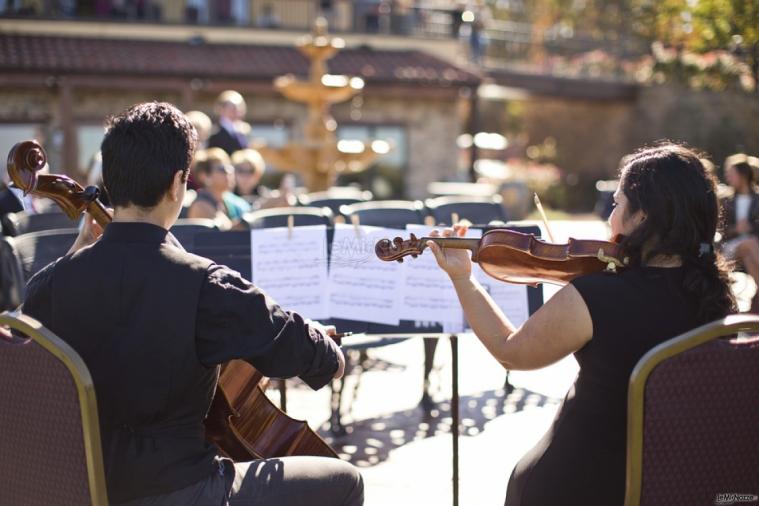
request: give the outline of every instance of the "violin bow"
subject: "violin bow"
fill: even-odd
[[[541,202],[537,194],[538,193],[534,193],[534,201],[537,208],[541,216],[551,243],[555,243],[554,237],[551,230],[548,220]]]

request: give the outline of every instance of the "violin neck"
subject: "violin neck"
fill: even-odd
[[[425,237],[421,240],[423,245],[429,240],[434,242],[443,248],[460,249],[469,249],[472,253],[472,259],[476,260],[479,247],[480,239],[478,238],[445,237]]]

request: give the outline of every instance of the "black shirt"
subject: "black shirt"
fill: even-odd
[[[642,267],[625,270],[618,274],[598,273],[579,277],[571,281],[586,303],[593,323],[593,338],[574,354],[580,367],[576,381],[568,393],[551,427],[542,439],[517,463],[508,485],[506,506],[535,506],[574,505],[623,506],[625,490],[627,401],[628,382],[633,369],[641,357],[653,347],[698,326],[696,307],[683,292],[683,268]]]
[[[49,264],[28,282],[24,310],[68,342],[82,357],[93,378],[97,397],[109,500],[114,503],[175,491],[207,477],[214,469],[215,447],[205,441],[202,422],[210,404],[217,376],[217,365],[233,359],[244,359],[270,378],[299,376],[315,390],[328,383],[338,368],[337,345],[308,324],[296,313],[287,311],[235,271],[187,253],[166,241],[167,230],[146,223],[110,223],[98,243]]]

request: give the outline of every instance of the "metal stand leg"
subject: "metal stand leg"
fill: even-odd
[[[455,334],[450,336],[452,356],[452,394],[451,405],[452,425],[451,429],[453,449],[453,506],[458,506],[459,502],[459,432],[460,422],[458,380],[458,338]]]
[[[282,378],[279,382],[280,406],[282,411],[287,411],[287,395],[286,380]]]
[[[420,403],[425,410],[429,410],[434,406],[429,389],[429,377],[434,364],[434,357],[438,342],[438,338],[425,338],[423,339],[424,343],[424,364],[423,387],[422,397]]]

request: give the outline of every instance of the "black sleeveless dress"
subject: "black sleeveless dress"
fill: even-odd
[[[687,299],[683,291],[683,268],[641,267],[616,274],[598,273],[580,277],[572,281],[587,305],[593,324],[593,338],[575,354],[580,370],[574,384],[568,393],[549,431],[516,465],[508,484],[505,506],[545,506],[574,505],[623,506],[625,488],[627,392],[629,377],[638,360],[649,350],[660,343],[698,326],[694,303]]]

